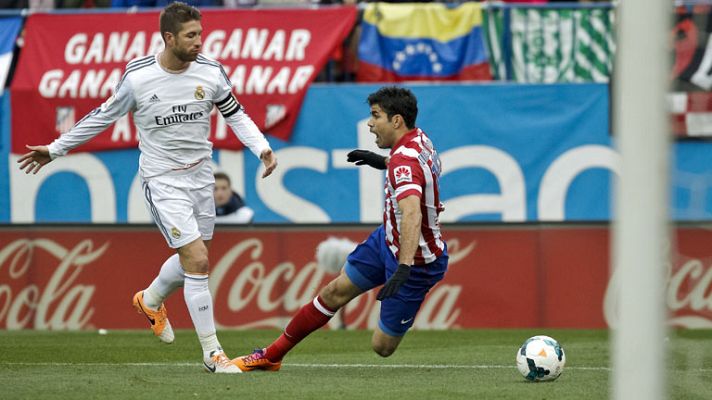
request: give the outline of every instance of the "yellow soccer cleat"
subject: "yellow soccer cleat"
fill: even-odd
[[[249,355],[236,358],[232,362],[236,365],[244,372],[259,370],[272,371],[277,372],[281,367],[281,362],[272,362],[265,357],[264,349],[255,349],[253,353]]]
[[[173,343],[175,336],[167,316],[167,311],[165,305],[162,304],[156,312],[145,305],[143,301],[143,291],[138,291],[133,298],[133,305],[139,314],[143,314],[147,318],[151,325],[151,328],[155,336],[156,336],[163,342],[168,344]]]

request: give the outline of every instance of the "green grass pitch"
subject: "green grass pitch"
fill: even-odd
[[[213,399],[225,396],[236,399],[450,399],[609,399],[610,364],[608,332],[576,330],[482,330],[414,331],[409,333],[393,356],[384,360],[370,350],[370,331],[318,331],[306,339],[287,356],[280,373],[256,372],[233,375],[208,374],[202,371],[199,346],[194,331],[178,331],[173,345],[162,344],[147,331],[110,331],[106,336],[93,332],[70,332],[0,331],[0,399]],[[670,359],[667,365],[670,399],[712,399],[712,331],[671,331],[669,343]],[[536,334],[546,334],[558,339],[567,353],[567,366],[559,380],[549,383],[529,383],[522,378],[515,367],[515,354],[522,341]],[[250,352],[253,346],[264,346],[277,336],[278,331],[220,331],[219,338],[229,356],[234,357]]]

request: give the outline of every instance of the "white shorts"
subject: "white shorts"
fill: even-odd
[[[141,179],[145,203],[156,224],[171,248],[179,248],[199,238],[206,240],[211,240],[213,235],[215,221],[214,180],[212,168],[209,162],[203,161],[193,167],[146,179]]]

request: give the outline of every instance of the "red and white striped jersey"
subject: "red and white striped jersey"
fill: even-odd
[[[417,128],[404,135],[391,151],[385,183],[385,192],[384,225],[387,245],[397,260],[399,255],[402,212],[397,201],[414,194],[420,198],[420,202],[422,218],[419,246],[414,259],[415,264],[420,265],[432,262],[443,253],[445,245],[441,233],[439,219],[440,212],[444,209],[439,198],[439,177],[441,169],[440,160],[430,140],[422,130]]]

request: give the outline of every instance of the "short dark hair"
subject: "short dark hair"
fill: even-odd
[[[215,180],[222,179],[227,181],[229,186],[231,186],[231,182],[230,178],[226,173],[220,172],[215,172],[214,174],[214,178]]]
[[[181,24],[187,22],[195,20],[200,22],[201,18],[200,11],[196,8],[185,3],[176,1],[170,4],[163,9],[160,15],[160,28],[161,36],[165,39],[165,33],[170,31],[174,36],[178,34],[181,28]]]
[[[401,115],[407,128],[412,130],[415,126],[415,122],[418,114],[417,101],[416,97],[409,89],[395,86],[387,86],[381,88],[377,91],[369,95],[367,101],[370,106],[377,105],[385,112],[390,121],[394,115]]]

